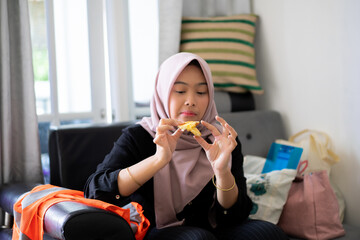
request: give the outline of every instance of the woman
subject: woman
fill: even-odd
[[[144,207],[144,214],[152,224],[145,239],[287,239],[283,232],[276,226],[263,221],[249,221],[248,216],[253,204],[246,193],[246,180],[243,175],[241,146],[235,130],[223,119],[218,117],[214,99],[214,91],[210,69],[206,62],[198,56],[190,53],[179,53],[169,58],[161,65],[156,79],[155,90],[151,104],[151,117],[144,118],[137,124],[126,129],[116,143],[111,151],[89,179],[84,194],[90,198],[95,198],[121,205],[129,201],[139,202]],[[178,126],[186,121],[200,121],[199,129],[201,136],[194,136],[189,132],[181,130]]]

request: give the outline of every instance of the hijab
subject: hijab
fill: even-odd
[[[154,175],[154,204],[157,228],[170,226],[181,225],[183,221],[179,221],[176,217],[176,214],[182,211],[186,205],[194,199],[208,183],[213,175],[213,171],[204,151],[191,134],[183,133],[179,139],[171,161]],[[173,86],[179,75],[190,62],[194,60],[198,61],[206,80],[209,96],[209,102],[202,120],[206,121],[213,125],[217,126],[215,118],[217,114],[216,106],[214,100],[214,90],[210,68],[204,60],[195,54],[182,52],[174,55],[163,62],[159,69],[155,83],[155,90],[151,102],[151,117],[145,117],[139,123],[154,137],[156,133],[156,128],[162,118],[170,118],[169,103],[169,97]],[[212,141],[214,140],[210,131],[200,124],[198,127],[204,139]]]

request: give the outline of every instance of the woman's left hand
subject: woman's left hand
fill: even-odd
[[[211,131],[212,135],[216,138],[212,144],[207,143],[203,138],[195,136],[195,138],[205,151],[208,159],[210,162],[214,171],[215,175],[221,175],[222,173],[226,173],[230,171],[230,157],[232,152],[237,145],[236,139],[237,135],[236,131],[222,118],[216,115],[216,120],[219,121],[223,129],[222,133],[214,126],[207,122],[201,120],[201,124],[202,124]]]

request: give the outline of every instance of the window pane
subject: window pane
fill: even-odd
[[[129,19],[130,27],[129,25],[131,44],[132,72],[134,95],[134,101],[137,103],[149,103],[150,100],[153,93],[155,79],[158,67],[158,0],[131,0],[129,3]]]
[[[91,112],[91,92],[89,66],[89,50],[88,37],[87,4],[86,0],[63,0],[59,1],[54,1],[54,11],[55,37],[58,93],[59,113],[86,112]]]
[[[49,73],[48,50],[47,46],[46,27],[46,21],[45,12],[44,1],[40,0],[34,1],[35,0],[30,0],[29,3],[30,23],[31,27],[31,33],[33,53],[33,63],[35,86],[36,101],[37,115],[45,114],[49,114],[51,112],[50,95],[50,87],[48,75]]]

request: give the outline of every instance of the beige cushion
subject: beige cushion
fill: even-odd
[[[182,52],[192,52],[204,58],[208,63],[211,69],[215,88],[219,90],[234,92],[242,92],[249,91],[259,94],[263,93],[263,90],[258,82],[256,77],[254,40],[255,34],[255,27],[257,16],[253,15],[234,15],[236,16],[214,17],[209,18],[191,17],[185,17],[182,21],[182,28],[180,50]]]

